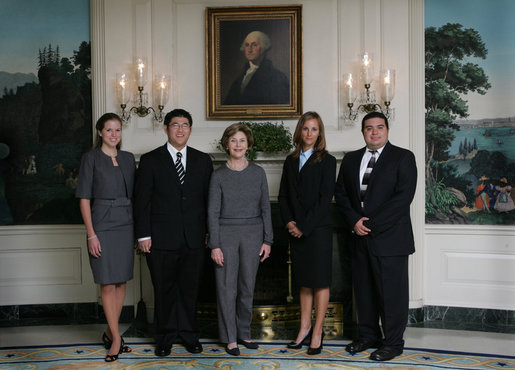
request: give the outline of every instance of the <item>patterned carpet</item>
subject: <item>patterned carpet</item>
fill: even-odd
[[[515,369],[515,356],[485,355],[413,348],[406,348],[403,354],[391,361],[378,363],[368,359],[369,352],[364,352],[353,356],[346,352],[344,344],[325,344],[322,354],[318,356],[306,356],[306,348],[299,350],[287,350],[283,342],[261,343],[259,350],[251,350],[240,348],[242,355],[238,357],[229,356],[219,344],[212,342],[204,342],[204,353],[195,356],[185,351],[183,346],[175,345],[170,356],[163,358],[155,358],[153,343],[132,343],[133,353],[123,354],[117,362],[110,364],[104,362],[106,351],[100,344],[19,347],[15,348],[0,348],[0,369],[110,369],[114,368],[127,369],[173,369],[192,368],[215,369],[267,369],[332,368],[355,369],[363,368],[430,369]]]

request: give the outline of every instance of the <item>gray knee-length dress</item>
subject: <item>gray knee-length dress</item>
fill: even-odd
[[[90,261],[95,283],[100,284],[111,284],[125,282],[133,278],[134,256],[134,235],[132,205],[131,200],[133,193],[133,189],[135,170],[135,159],[131,152],[119,151],[117,157],[118,166],[114,166],[112,159],[99,149],[95,149],[83,155],[79,175],[76,197],[90,199],[92,204],[91,213],[93,227],[101,245],[101,255],[98,259],[90,256]]]

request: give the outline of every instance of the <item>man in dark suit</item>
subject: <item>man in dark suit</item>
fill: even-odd
[[[348,345],[345,350],[353,354],[371,348],[379,348],[370,355],[371,360],[382,361],[389,360],[401,354],[404,346],[403,334],[407,325],[409,304],[408,271],[408,256],[414,252],[414,240],[410,217],[410,205],[415,194],[417,172],[415,158],[411,151],[392,145],[388,140],[389,127],[387,118],[380,112],[371,112],[364,117],[362,123],[362,132],[367,147],[346,154],[343,159],[337,181],[335,194],[336,202],[343,215],[346,225],[351,233],[352,273],[358,320],[359,338]],[[384,340],[378,320],[381,319]]]
[[[164,121],[164,131],[167,135],[168,143],[142,156],[136,178],[134,211],[136,235],[140,249],[147,254],[147,260],[154,288],[155,306],[154,316],[156,349],[154,353],[158,356],[166,356],[171,353],[171,348],[177,337],[181,338],[187,350],[192,353],[199,353],[203,350],[199,340],[199,331],[196,321],[196,304],[205,251],[207,227],[206,222],[209,181],[213,169],[211,158],[206,154],[186,145],[192,130],[192,117],[186,110],[176,109],[166,115]]]
[[[268,36],[264,33],[260,31],[253,31],[247,35],[240,48],[244,53],[247,61],[242,72],[233,83],[223,104],[234,105],[282,104],[289,104],[290,100],[289,86],[289,82],[284,73],[275,68],[270,60],[266,58],[266,53],[271,47],[271,42]]]

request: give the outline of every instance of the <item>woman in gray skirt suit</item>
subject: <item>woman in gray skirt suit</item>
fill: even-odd
[[[323,323],[329,301],[332,276],[332,218],[330,212],[330,204],[334,194],[336,171],[336,158],[327,153],[324,127],[321,117],[315,112],[305,112],[299,120],[293,138],[295,150],[285,159],[278,198],[282,218],[289,232],[294,280],[300,289],[301,323],[297,338],[287,345],[290,349],[300,349],[305,339],[310,340],[310,344],[307,355],[315,355],[320,353],[323,347]],[[312,327],[311,313],[314,305],[315,311],[315,323]]]
[[[245,156],[247,149],[253,145],[253,135],[249,127],[242,124],[233,124],[225,130],[221,142],[230,158],[226,163],[214,171],[211,178],[209,193],[208,220],[210,238],[211,258],[217,265],[215,270],[217,293],[218,327],[221,342],[226,344],[225,349],[228,354],[236,356],[240,354],[238,343],[250,349],[258,349],[258,344],[250,340],[250,326],[252,318],[252,306],[255,282],[259,263],[268,258],[273,240],[273,235],[268,187],[266,175],[262,168],[253,163],[249,163]]]
[[[105,358],[106,362],[116,361],[120,353],[132,351],[124,342],[119,332],[118,323],[126,293],[126,281],[133,278],[134,252],[134,237],[131,199],[133,195],[134,178],[136,166],[133,154],[119,150],[121,146],[122,123],[118,115],[106,112],[96,123],[96,136],[94,149],[83,155],[79,173],[76,197],[80,199],[80,209],[87,233],[87,242],[91,266],[95,283],[100,284],[103,308],[109,325],[102,337],[105,346],[109,351]]]

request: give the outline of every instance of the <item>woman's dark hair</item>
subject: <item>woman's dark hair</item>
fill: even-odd
[[[221,139],[221,144],[226,153],[230,154],[228,147],[229,139],[238,132],[240,131],[244,133],[247,139],[248,149],[252,147],[254,143],[254,139],[252,131],[248,126],[240,123],[236,123],[231,125],[226,128]]]
[[[121,118],[116,114],[114,113],[106,113],[100,117],[97,121],[95,126],[96,128],[94,146],[95,149],[101,147],[103,142],[102,138],[99,134],[99,132],[103,130],[105,126],[106,122],[111,121],[109,120],[114,120],[119,122],[121,127],[123,126]],[[121,147],[121,138],[120,141],[117,145],[116,148],[119,150]]]
[[[313,119],[317,120],[319,128],[319,135],[317,139],[313,148],[313,157],[315,163],[321,161],[328,152],[326,148],[325,130],[323,122],[319,114],[313,111],[310,111],[303,114],[300,118],[297,124],[293,137],[293,141],[295,148],[292,154],[292,158],[298,158],[303,148],[302,133],[303,127],[306,121]]]

